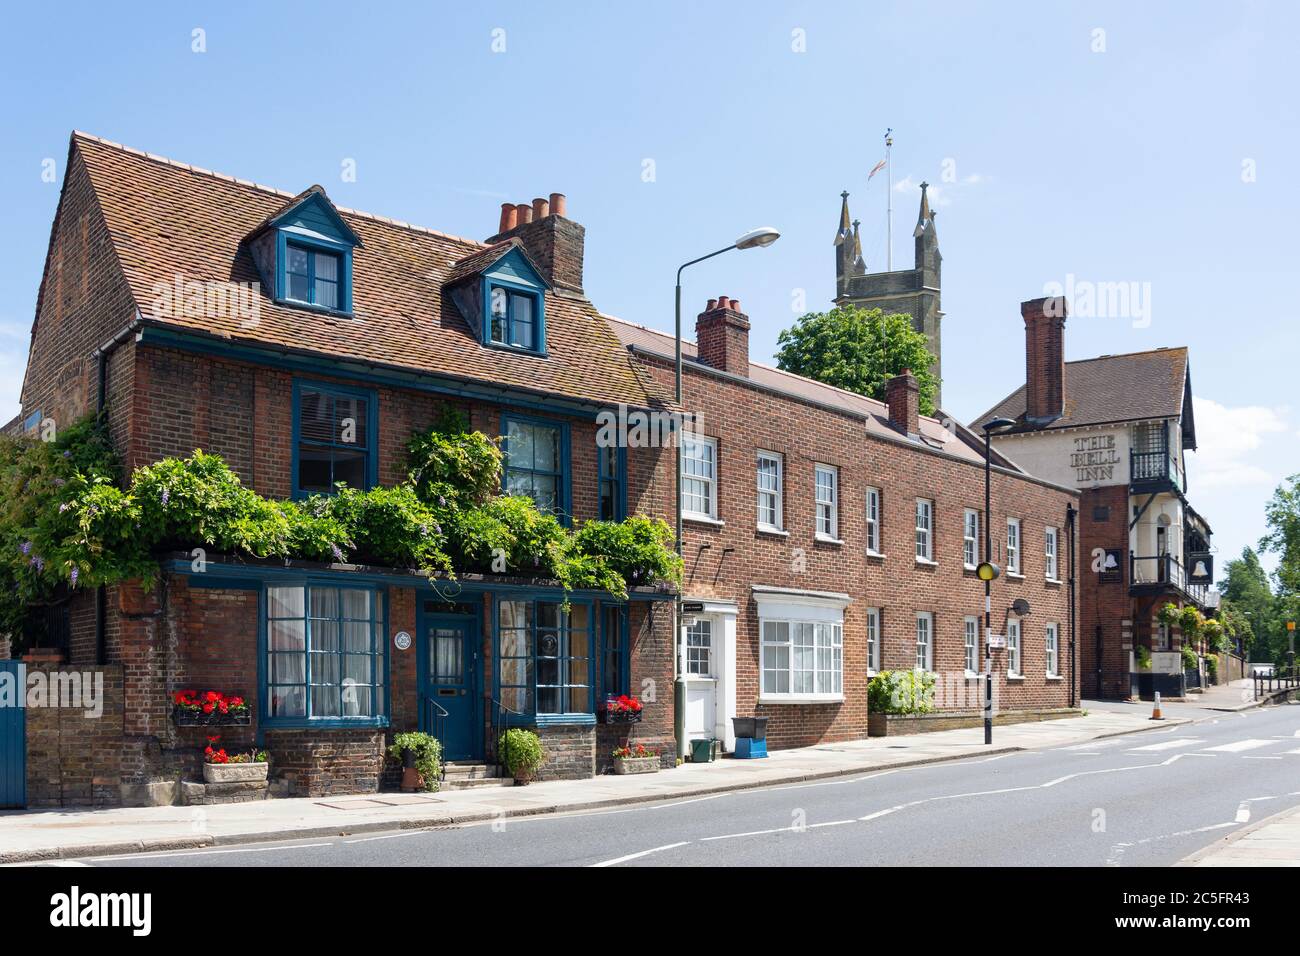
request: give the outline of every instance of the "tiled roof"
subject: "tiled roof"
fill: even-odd
[[[883,402],[750,360],[748,380],[756,386],[802,401],[818,404],[862,419],[868,434],[899,440],[904,436],[889,422],[887,405]],[[971,446],[968,441],[979,441],[957,422],[951,423],[964,434],[960,437],[945,427],[941,419],[923,416],[919,420],[920,435],[924,446],[971,461],[983,463],[982,450]],[[667,358],[674,355],[674,336],[610,316],[605,316],[624,345]],[[697,349],[695,343],[683,341],[683,355],[696,369]],[[994,461],[1008,467],[1016,466],[995,451]]]
[[[1188,353],[1186,346],[1099,357],[1065,363],[1064,384],[1064,416],[1043,427],[1047,429],[1059,429],[1120,422],[1181,417],[1187,381]],[[1022,386],[971,424],[974,428],[994,417],[1004,417],[1022,424],[1026,408],[1025,390]]]
[[[366,213],[338,207],[338,212],[363,243],[354,253],[353,317],[335,316],[277,304],[264,289],[257,326],[244,328],[239,317],[153,317],[165,324],[214,334],[255,345],[286,346],[334,357],[359,359],[422,373],[489,382],[524,391],[601,404],[625,403],[640,407],[663,405],[667,397],[635,364],[595,308],[583,298],[547,293],[547,357],[518,354],[481,346],[443,290],[453,273],[462,278],[467,257],[489,256],[495,247]],[[186,281],[258,282],[259,274],[243,240],[303,193],[294,194],[168,160],[81,133],[73,133],[72,148],[84,160],[124,272],[143,316],[151,318],[155,283],[173,284],[178,274]]]

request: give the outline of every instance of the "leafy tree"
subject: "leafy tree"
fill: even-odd
[[[1274,655],[1270,643],[1276,640],[1280,610],[1266,573],[1253,549],[1246,547],[1239,558],[1227,562],[1224,568],[1225,578],[1220,588],[1225,604],[1232,608],[1239,627],[1244,619],[1252,650],[1251,657],[1257,660],[1272,660]]]
[[[836,308],[824,313],[809,313],[798,319],[794,326],[778,334],[778,368],[883,401],[887,380],[909,368],[919,382],[921,414],[932,415],[935,410],[934,401],[939,382],[930,370],[934,361],[925,335],[913,329],[911,317],[905,314],[885,314],[880,308],[868,310],[853,306]]]
[[[1300,617],[1300,474],[1295,474],[1284,480],[1264,509],[1268,532],[1260,541],[1260,549],[1279,554],[1280,560],[1275,576],[1277,587],[1276,619],[1273,634],[1273,656],[1275,661],[1283,660],[1290,646],[1290,639],[1285,629],[1285,622]]]

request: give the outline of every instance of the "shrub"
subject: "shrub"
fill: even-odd
[[[1185,643],[1181,646],[1180,651],[1184,670],[1191,670],[1198,669],[1199,665],[1199,657],[1193,647]]]
[[[402,762],[406,751],[412,751],[415,755],[415,766],[423,779],[426,791],[435,791],[439,790],[441,771],[441,744],[437,739],[424,732],[402,732],[394,735],[393,742],[388,749],[389,755],[398,762]]]
[[[1152,665],[1151,653],[1148,648],[1142,645],[1138,645],[1135,651],[1136,664],[1139,670],[1150,670]]]
[[[908,670],[880,671],[868,684],[868,713],[903,714],[918,714],[931,712],[934,708],[935,675],[930,672]]]
[[[1205,657],[1206,669],[1208,678],[1212,681],[1217,681],[1218,662],[1218,658],[1213,655]]]
[[[517,728],[510,728],[502,733],[498,741],[498,748],[506,767],[513,777],[524,780],[530,779],[544,760],[544,753],[539,736],[533,731]]]
[[[1189,604],[1182,608],[1179,617],[1179,624],[1184,635],[1188,637],[1195,637],[1202,629],[1206,620],[1200,611],[1194,606]]]

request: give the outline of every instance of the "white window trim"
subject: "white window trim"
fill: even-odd
[[[1045,529],[1044,542],[1044,553],[1045,563],[1044,568],[1045,580],[1051,583],[1060,583],[1059,571],[1060,557],[1060,540],[1059,529],[1048,525]],[[1047,543],[1050,539],[1053,549],[1050,562],[1048,560]],[[1055,565],[1055,574],[1051,565]]]
[[[1023,577],[1021,556],[1023,549],[1023,541],[1020,518],[1007,518],[1006,554],[1007,572],[1010,576]],[[1011,530],[1014,526],[1015,532],[1015,545],[1014,550],[1011,544]],[[1013,550],[1015,557],[1014,565],[1012,559]]]
[[[712,476],[706,479],[686,475],[685,468],[687,458],[683,452],[681,481],[691,480],[706,481],[709,487],[709,505],[710,511],[706,513],[688,510],[683,506],[682,519],[721,526],[723,522],[718,517],[719,498],[718,477],[718,444],[717,439],[696,434],[692,434],[689,440],[706,445],[712,449]]]
[[[784,491],[783,456],[777,453],[759,449],[756,454],[755,462],[756,500],[756,515],[757,529],[766,533],[787,534],[784,528],[783,501]],[[758,488],[758,465],[761,459],[767,459],[776,463],[775,512],[776,523],[768,523],[757,518],[758,506],[763,494],[768,493]]]
[[[1061,678],[1060,665],[1060,630],[1058,622],[1046,622],[1045,628],[1045,676],[1050,679],[1057,679]],[[1055,637],[1055,650],[1049,656],[1046,652],[1048,646],[1047,639],[1048,633]],[[1049,665],[1054,656],[1056,663],[1055,671]]]
[[[963,567],[971,570],[979,564],[979,535],[980,531],[979,527],[980,515],[977,509],[966,508],[963,513]],[[967,533],[969,529],[968,520],[972,515],[975,519],[974,537],[970,537]],[[966,543],[971,542],[973,561],[966,561]]]
[[[934,559],[934,499],[926,499],[918,497],[915,501],[914,510],[914,542],[916,533],[925,530],[925,554],[915,554],[916,562],[924,564],[933,564],[937,563]],[[923,529],[919,520],[922,503],[927,505],[927,526]]]
[[[881,643],[880,620],[880,608],[866,608],[867,665],[868,677],[879,673],[882,652]]]
[[[920,639],[920,623],[926,620],[926,666],[922,667],[919,662],[915,665],[914,670],[933,673],[935,662],[935,650],[934,617],[932,612],[916,612],[916,618],[914,651],[919,650],[922,645]]]
[[[882,528],[881,503],[881,488],[871,486],[866,489],[866,496],[864,502],[864,512],[866,532],[866,553],[872,557],[883,557],[881,532]],[[875,505],[875,519],[871,518],[870,504],[873,497]],[[872,530],[874,524],[874,544]]]
[[[1024,648],[1023,643],[1023,628],[1020,621],[1008,621],[1006,627],[1007,649],[1007,679],[1012,680],[1024,680],[1023,663]],[[1012,646],[1011,633],[1014,624],[1016,634],[1016,659],[1017,667],[1013,670],[1011,651]]]
[[[838,510],[839,494],[839,467],[822,463],[814,463],[814,528],[816,540],[828,543],[839,544],[843,543],[839,536]],[[820,509],[824,503],[817,498],[817,480],[819,473],[824,471],[832,476],[831,490],[832,494],[830,520],[832,530],[828,533],[820,530]]]
[[[963,648],[965,653],[966,643],[965,639],[971,625],[973,623],[975,640],[973,646],[974,654],[973,658],[974,668],[965,667],[965,673],[967,677],[979,675],[980,625],[978,616],[966,616],[963,620]]]

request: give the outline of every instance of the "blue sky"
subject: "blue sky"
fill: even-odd
[[[887,126],[895,132],[895,266],[909,264],[919,181],[935,183],[943,273],[945,405],[968,421],[1024,379],[1020,303],[1054,282],[1133,282],[1150,314],[1070,319],[1066,358],[1188,344],[1202,451],[1191,456],[1191,500],[1213,525],[1222,562],[1261,534],[1263,504],[1281,477],[1300,471],[1300,412],[1293,368],[1300,349],[1296,309],[1289,295],[1297,215],[1296,5],[1283,3],[893,4],[878,3],[412,4],[408,7],[319,2],[309,4],[61,5],[23,5],[9,12],[0,44],[4,149],[0,151],[0,342],[0,419],[15,413],[30,324],[59,185],[41,181],[45,158],[62,168],[72,128],[295,192],[318,181],[338,203],[481,239],[495,232],[499,203],[565,191],[571,216],[587,226],[586,290],[604,312],[670,329],[674,268],[761,223],[779,227],[784,237],[770,249],[722,256],[689,272],[684,296],[689,316],[718,293],[740,298],[753,323],[752,354],[766,361],[801,300],[821,310],[833,295],[833,236],[841,189],[850,190],[870,270],[885,267],[885,178],[866,181]],[[341,181],[347,159],[356,161],[356,182]],[[207,50],[193,51],[198,28]]]

